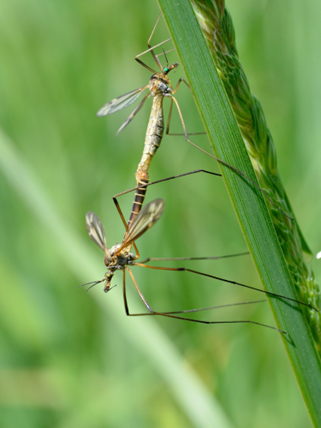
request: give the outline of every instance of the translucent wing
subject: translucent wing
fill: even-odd
[[[148,85],[145,86],[134,90],[112,100],[106,104],[97,112],[97,116],[100,117],[108,115],[114,113],[123,109],[131,104],[137,100],[140,95],[144,90],[148,88]]]
[[[126,120],[119,129],[116,134],[117,135],[128,125],[141,108],[145,102],[146,100],[150,95],[152,91],[151,89],[148,93],[138,105]]]
[[[106,244],[105,231],[100,219],[99,218],[96,214],[92,212],[88,212],[86,215],[86,225],[89,236],[103,251],[106,251]]]
[[[165,203],[163,199],[159,198],[147,204],[139,213],[132,223],[130,228],[126,234],[123,241],[121,246],[117,252],[121,251],[125,247],[132,243],[148,230],[151,226],[152,227],[161,216],[164,209]]]

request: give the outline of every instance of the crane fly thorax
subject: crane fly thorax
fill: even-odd
[[[123,248],[119,253],[118,251],[121,245],[114,245],[111,249],[106,251],[104,261],[110,272],[113,272],[117,270],[122,270],[127,265],[132,263],[137,257],[136,255],[130,252],[131,246]]]
[[[149,87],[151,91],[152,96],[154,97],[158,95],[161,95],[162,97],[167,96],[172,93],[172,89],[168,86],[170,82],[166,75],[165,77],[159,74],[154,74],[150,79],[149,83]]]

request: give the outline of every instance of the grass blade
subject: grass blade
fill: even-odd
[[[256,177],[231,108],[227,99],[225,91],[215,70],[215,65],[189,1],[183,0],[178,3],[167,0],[158,0],[190,84],[199,110],[216,156],[239,169],[256,182]],[[220,167],[236,214],[264,288],[269,291],[294,298],[298,298],[263,196],[256,188],[225,166]],[[300,307],[288,304],[278,299],[269,299],[272,310],[279,328],[288,331],[287,335],[282,338],[312,419],[316,426],[321,426],[321,398],[319,392],[319,387],[321,380],[320,361],[314,345],[310,329]]]

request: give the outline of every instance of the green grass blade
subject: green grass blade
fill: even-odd
[[[193,92],[197,105],[213,147],[216,156],[237,168],[256,181],[256,177],[246,150],[233,113],[226,96],[225,91],[215,70],[215,65],[189,1],[183,0],[178,3],[167,0],[159,0],[160,5]],[[298,298],[263,196],[253,185],[228,168],[220,165],[229,195],[264,288],[269,291],[296,299]],[[314,345],[310,329],[300,307],[274,298],[269,300],[278,328],[288,331],[282,338],[312,419],[316,426],[321,426],[321,397],[319,392],[321,381],[320,361]]]

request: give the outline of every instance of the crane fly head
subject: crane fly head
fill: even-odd
[[[105,275],[104,279],[105,281],[104,288],[104,292],[106,293],[110,291],[110,290],[116,286],[115,284],[112,288],[111,285],[111,281],[115,273],[109,270],[108,270]]]
[[[168,67],[165,67],[164,70],[164,74],[167,75],[171,70],[176,69],[179,65],[178,63],[174,63],[172,64]]]

